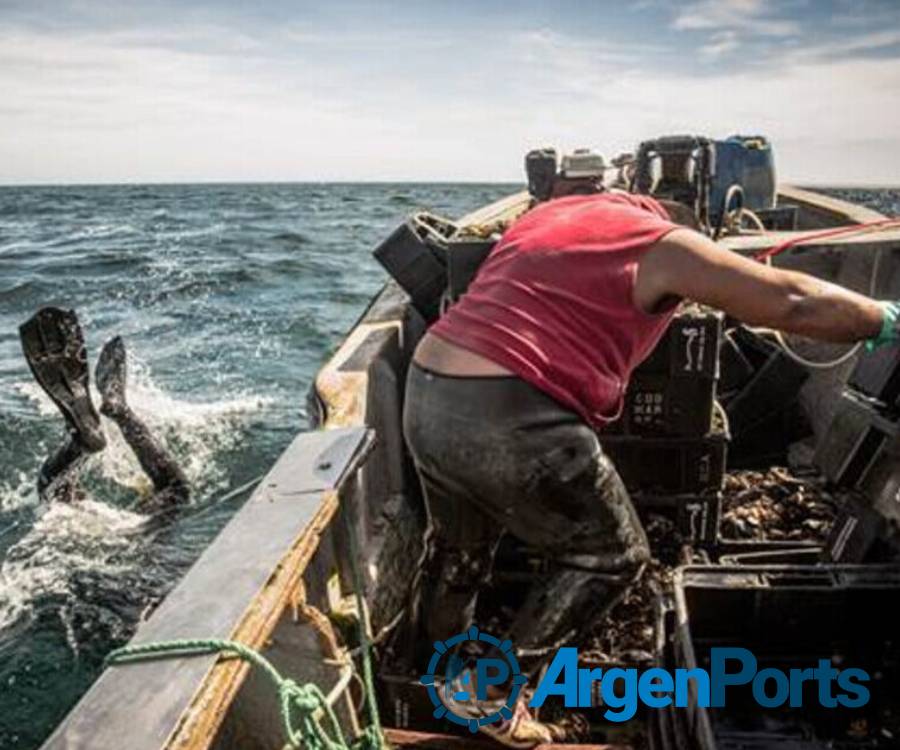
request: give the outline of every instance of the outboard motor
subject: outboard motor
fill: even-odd
[[[525,158],[525,165],[528,182],[528,190],[535,202],[540,202],[569,195],[589,195],[604,191],[604,177],[606,166],[602,156],[584,147],[562,157],[560,170],[558,168],[556,149],[549,148],[530,150]]]
[[[548,200],[551,196],[557,175],[557,151],[551,147],[529,151],[525,157],[525,167],[529,193],[538,203]]]
[[[716,154],[714,144],[707,138],[685,135],[681,136],[669,136],[642,142],[637,153],[630,190],[634,192],[653,195],[659,198],[677,201],[692,208],[700,224],[707,228],[710,223],[709,211],[710,207],[709,196],[711,178],[716,168]]]
[[[629,186],[631,191],[676,201],[691,207],[701,225],[714,236],[718,235],[727,214],[742,207],[757,212],[770,212],[775,207],[776,197],[774,158],[770,142],[763,136],[736,136],[717,141],[693,136],[668,136],[641,143],[635,160],[634,173]]]

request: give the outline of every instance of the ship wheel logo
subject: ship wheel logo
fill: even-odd
[[[419,681],[426,687],[430,699],[435,708],[433,715],[437,720],[443,718],[467,728],[474,733],[481,726],[510,719],[523,685],[527,682],[527,677],[521,673],[511,642],[507,640],[503,641],[474,627],[443,641],[435,641],[427,672]],[[479,642],[489,646],[499,653],[499,658],[481,657],[474,661],[474,669],[456,654],[457,647],[466,641]],[[512,686],[505,702],[487,699],[487,687],[505,684]]]

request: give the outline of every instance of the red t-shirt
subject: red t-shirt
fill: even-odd
[[[605,193],[597,195],[564,197],[544,203],[531,210],[510,227],[482,265],[467,292],[430,329],[435,335],[498,363],[576,412],[596,428],[618,417],[631,371],[650,353],[670,323],[674,310],[652,316],[640,310],[632,300],[639,258],[658,240],[675,228],[664,208],[651,197],[620,193]]]

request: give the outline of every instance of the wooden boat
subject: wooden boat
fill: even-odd
[[[170,594],[138,629],[132,644],[183,638],[229,638],[259,650],[283,673],[300,683],[315,682],[328,696],[349,735],[366,723],[358,677],[359,659],[348,654],[344,638],[359,615],[352,594],[361,586],[374,639],[401,614],[408,585],[421,550],[422,513],[417,480],[404,451],[400,420],[406,367],[425,325],[396,284],[388,281],[319,372],[310,399],[314,428],[298,434],[249,499]],[[240,660],[207,655],[162,660],[107,668],[44,745],[46,749],[200,750],[209,748],[272,749],[286,745],[277,696],[265,677]],[[858,231],[806,241],[779,255],[775,262],[865,291],[876,254],[884,253],[882,296],[900,291],[887,262],[900,247],[900,228]],[[798,230],[726,237],[722,246],[749,254],[823,229],[866,225],[884,218],[872,210],[784,185],[778,190],[778,205],[798,208]],[[492,747],[490,743],[466,735],[450,736],[410,721],[408,704],[383,690],[379,696],[381,720],[390,743],[397,747]],[[817,436],[825,433],[833,404],[852,362],[833,370],[813,371],[803,393]],[[457,219],[462,228],[509,222],[528,208],[529,196],[523,191]]]

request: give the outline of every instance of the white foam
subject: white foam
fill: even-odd
[[[201,481],[215,484],[223,479],[223,467],[216,464],[215,454],[235,445],[240,435],[239,424],[249,415],[265,408],[272,400],[248,394],[237,394],[229,398],[210,402],[197,402],[182,400],[162,390],[153,380],[147,365],[129,353],[129,370],[127,396],[130,406],[146,423],[155,437],[172,449],[191,483]],[[112,422],[103,418],[103,424],[108,443],[105,450],[91,460],[88,468],[122,485],[144,493],[150,491],[150,483],[118,429]],[[13,387],[34,404],[41,415],[61,419],[57,408],[35,382],[19,382]],[[101,396],[94,390],[95,403],[99,404]]]
[[[33,602],[40,597],[53,596],[65,597],[69,594],[73,573],[78,570],[91,570],[113,575],[128,570],[127,550],[134,550],[134,540],[129,533],[138,529],[146,520],[145,516],[88,499],[77,503],[57,503],[50,505],[26,535],[7,551],[6,557],[0,568],[0,632],[30,615]]]
[[[48,506],[29,532],[7,551],[0,573],[0,632],[29,615],[38,596],[69,596],[72,576],[82,570],[114,574],[140,565],[134,533],[147,517],[88,498],[72,504],[56,503]],[[212,402],[187,402],[165,392],[153,382],[148,366],[129,355],[128,402],[146,422],[156,438],[172,449],[192,485],[202,481],[206,489],[226,484],[226,467],[216,463],[216,454],[235,444],[241,436],[240,422],[266,406],[271,399],[243,394]],[[87,470],[140,492],[150,492],[150,483],[117,427],[104,417],[104,427],[108,441],[105,451],[92,458]],[[21,472],[0,488],[0,510],[12,510],[29,505],[39,505],[33,477]],[[33,403],[40,414],[59,421],[62,440],[62,419],[55,405],[34,382],[17,383],[15,389]],[[39,445],[41,451],[51,451],[53,446]]]

